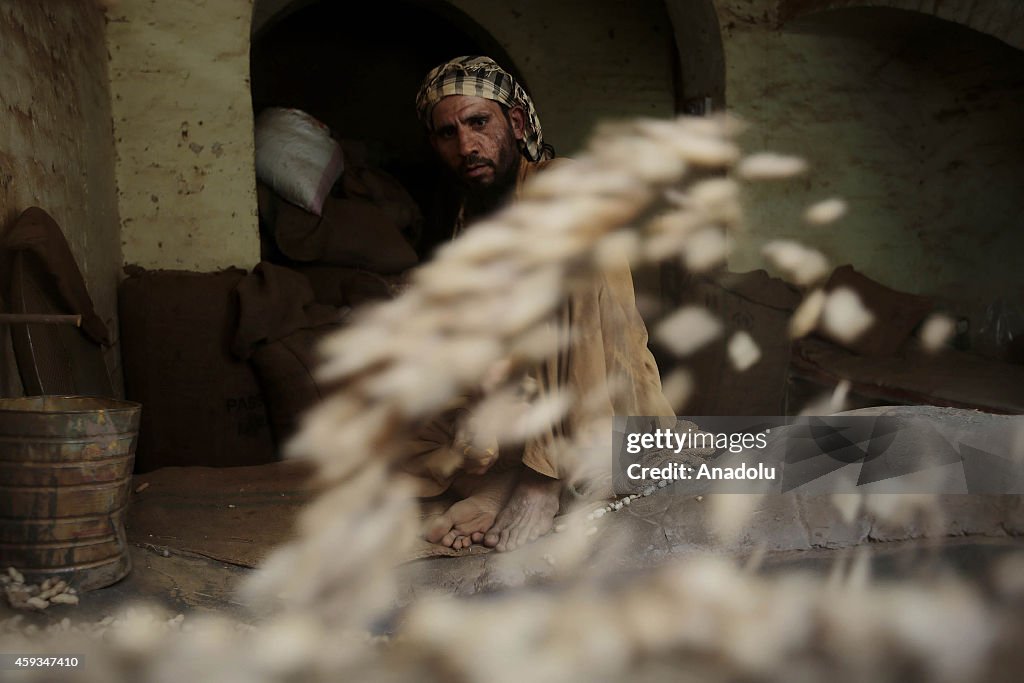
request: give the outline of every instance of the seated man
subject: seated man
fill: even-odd
[[[544,143],[540,123],[531,99],[512,76],[487,57],[459,57],[430,71],[416,99],[419,118],[427,129],[433,149],[463,197],[453,234],[457,237],[464,228],[508,200],[514,200],[528,178],[552,162],[553,149]],[[459,439],[451,421],[439,420],[424,432],[407,470],[421,479],[423,496],[433,496],[451,490],[462,499],[428,522],[425,532],[427,540],[459,549],[478,542],[501,551],[512,550],[550,531],[558,511],[566,465],[563,446],[572,433],[574,409],[542,437],[535,438],[510,454],[503,448],[499,464],[492,468],[496,449],[480,449]],[[559,337],[568,341],[563,350],[536,370],[533,379],[541,392],[568,389],[574,397],[586,397],[591,417],[596,404],[605,415],[673,415],[673,411],[662,394],[658,369],[647,347],[647,332],[636,307],[629,264],[595,277],[591,287],[572,295],[552,322]],[[449,474],[430,456],[451,446],[454,440],[457,453],[466,457],[462,469]],[[610,391],[612,382],[621,390]]]

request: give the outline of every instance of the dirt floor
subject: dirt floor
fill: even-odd
[[[205,613],[219,613],[247,623],[259,623],[259,617],[249,612],[236,595],[237,587],[253,570],[184,551],[131,546],[133,570],[125,579],[110,587],[82,594],[80,606],[52,606],[46,612],[28,615],[29,622],[43,627],[68,617],[75,621],[98,621],[142,601],[163,608],[169,616],[184,614],[188,618]],[[992,564],[1009,554],[1024,552],[1024,538],[961,537],[937,540],[912,540],[870,544],[873,572],[878,578],[904,578],[948,572],[977,579],[984,587]],[[402,571],[403,593],[395,614],[399,614],[403,605],[429,592],[451,592],[469,598],[506,592],[525,585],[557,588],[560,579],[549,574],[522,572],[508,568],[515,553],[503,557],[495,554],[421,559],[407,564]],[[794,569],[825,575],[840,557],[850,557],[851,549],[823,549],[771,552],[763,558],[760,572],[767,574]],[[627,570],[609,571],[600,578],[616,583],[645,573],[645,569],[634,567]],[[17,613],[0,604],[0,621]],[[388,622],[381,624],[381,631],[389,630]]]
[[[670,560],[705,553],[760,557],[760,572],[774,572],[787,567],[825,573],[839,560],[865,548],[871,551],[876,576],[908,576],[945,570],[982,579],[993,562],[1010,552],[1024,552],[1024,501],[1020,496],[946,495],[938,497],[943,519],[941,528],[929,528],[922,520],[899,527],[880,525],[864,515],[846,523],[828,497],[791,494],[766,496],[759,500],[742,534],[725,547],[709,531],[709,496],[685,495],[668,486],[594,522],[596,535],[581,572],[598,581],[626,581]],[[245,621],[257,620],[236,595],[237,586],[278,545],[287,541],[302,507],[315,495],[309,470],[292,462],[244,468],[167,468],[136,477],[127,530],[134,570],[118,584],[82,595],[78,607],[55,606],[31,618],[42,625],[70,617],[77,621],[98,620],[133,602],[145,601],[162,605],[172,615],[220,612]],[[429,591],[469,598],[529,586],[555,586],[561,581],[558,558],[568,547],[559,534],[552,534],[517,552],[501,554],[477,547],[456,552],[424,544],[413,549],[400,571],[400,593],[396,610]],[[9,609],[0,606],[0,619],[8,615]]]

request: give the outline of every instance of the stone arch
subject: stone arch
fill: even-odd
[[[400,6],[414,6],[423,8],[429,11],[467,35],[482,48],[482,53],[492,56],[522,81],[522,75],[505,49],[488,31],[466,14],[443,0],[394,0],[393,4]],[[256,0],[253,7],[251,29],[251,42],[255,43],[277,24],[299,11],[324,0]]]
[[[707,113],[709,101],[710,109],[719,110],[724,109],[726,101],[725,82],[725,57],[719,20],[713,0],[666,0],[665,5],[672,24],[675,41],[677,63],[676,68],[677,80],[676,87],[677,109],[678,113],[699,114]]]
[[[1021,252],[1022,237],[1014,218],[1020,214],[1018,186],[1022,163],[1018,152],[1024,133],[1020,123],[1024,100],[1019,78],[1024,57],[1021,30],[1024,7],[1012,2],[927,2],[920,0],[765,0],[744,30],[757,31],[774,52],[758,51],[735,71],[737,80],[771,72],[755,60],[771,53],[779,61],[797,55],[807,63],[762,91],[773,96],[774,112],[755,111],[753,123],[770,131],[769,145],[785,146],[808,159],[818,174],[808,184],[804,202],[826,192],[849,198],[855,208],[845,220],[846,229],[828,235],[797,229],[789,233],[853,265],[891,288],[931,296],[969,321],[973,348],[998,353],[981,332],[993,301],[1019,299],[1024,282],[1005,254]],[[747,234],[760,236],[733,260],[747,269],[760,261],[756,247],[778,233],[775,226],[754,216]],[[743,94],[744,107],[760,92],[753,87]]]
[[[723,110],[726,102],[724,49],[715,0],[665,0],[661,3],[664,20],[668,22],[662,35],[667,35],[672,51],[666,54],[665,63],[672,62],[671,92],[664,93],[677,113],[702,114],[712,110]],[[447,0],[392,0],[385,5],[396,10],[430,15],[456,29],[480,46],[480,51],[491,55],[508,68],[537,96],[530,82],[530,74],[536,76],[542,93],[551,94],[551,70],[538,69],[530,62],[536,53],[521,50],[521,44],[509,43],[508,38],[493,22],[475,15],[464,5]],[[280,27],[286,25],[297,16],[327,5],[340,6],[344,3],[329,3],[322,0],[255,0],[251,16],[252,74],[251,84],[254,106],[274,104],[302,107],[301,103],[269,102],[260,96],[264,89],[258,71],[261,44]],[[563,106],[559,123],[553,124],[551,130],[563,129],[563,137],[552,135],[560,153],[571,151],[573,142],[564,143],[565,115]],[[518,68],[510,52],[523,59],[522,70]],[[615,82],[609,77],[609,86]],[[405,130],[414,130],[411,124]]]
[[[268,106],[294,107],[306,111],[330,126],[341,139],[353,141],[352,154],[368,153],[369,164],[392,175],[406,188],[428,216],[420,246],[421,253],[429,253],[444,235],[444,226],[451,223],[451,189],[441,182],[413,108],[413,97],[421,79],[432,66],[461,54],[486,54],[493,57],[529,88],[519,68],[498,41],[479,23],[444,0],[390,0],[372,4],[338,3],[325,0],[258,0],[253,7],[251,35],[250,82],[254,113]],[[404,18],[399,26],[392,21],[396,13]]]
[[[934,16],[941,19],[961,24],[977,31],[992,36],[1017,49],[1024,50],[1024,5],[1014,0],[971,0],[967,2],[952,3],[935,0],[779,0],[777,17],[780,26],[794,19],[827,10],[860,7],[878,7],[913,11]]]

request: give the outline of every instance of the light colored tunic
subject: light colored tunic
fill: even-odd
[[[647,344],[647,330],[636,306],[632,276],[624,258],[621,267],[605,270],[592,280],[592,285],[572,294],[549,324],[555,325],[562,351],[544,362],[535,373],[540,393],[567,388],[576,400],[564,419],[522,446],[521,463],[539,473],[552,478],[565,478],[569,458],[564,446],[577,426],[596,417],[619,415],[672,416],[674,412],[662,392],[659,371]],[[410,447],[410,458],[403,469],[421,481],[420,494],[425,497],[444,493],[459,472],[450,472],[456,410],[443,415],[420,432]],[[516,199],[529,176],[547,166],[549,161],[531,162],[522,159],[517,180]],[[459,234],[463,221],[461,210],[455,234]]]

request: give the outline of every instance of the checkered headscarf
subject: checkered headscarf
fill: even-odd
[[[426,77],[416,98],[417,113],[421,121],[428,129],[432,128],[432,112],[435,105],[445,97],[453,95],[476,96],[496,101],[510,108],[519,106],[523,111],[525,116],[524,139],[520,141],[521,152],[531,161],[554,157],[553,149],[543,142],[541,125],[531,98],[512,76],[491,59],[483,56],[462,56],[454,59],[433,69]]]

